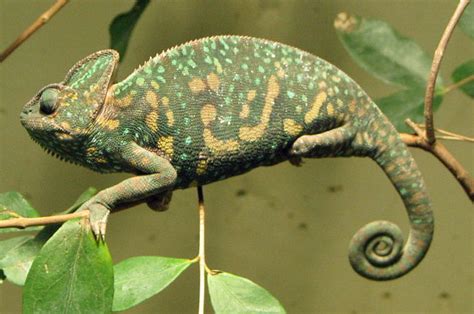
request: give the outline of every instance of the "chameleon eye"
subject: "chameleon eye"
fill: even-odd
[[[45,114],[51,114],[57,109],[58,105],[57,98],[58,100],[58,90],[56,89],[51,88],[43,91],[40,98],[40,111]]]

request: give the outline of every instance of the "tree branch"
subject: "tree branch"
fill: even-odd
[[[470,0],[460,0],[458,5],[453,15],[447,25],[436,50],[435,51],[432,63],[431,69],[425,94],[425,104],[424,113],[426,129],[426,138],[429,144],[433,144],[436,140],[434,132],[433,112],[432,107],[435,85],[441,62],[449,40],[455,27],[459,20],[464,10],[470,2]]]
[[[199,301],[199,309],[198,314],[204,314],[205,292],[205,272],[207,268],[205,258],[205,212],[203,191],[202,186],[197,186],[198,195],[198,199],[199,221],[199,258],[200,278]]]
[[[405,121],[416,133],[416,135],[401,133],[401,137],[405,144],[412,147],[417,147],[429,152],[435,156],[446,167],[459,182],[470,199],[470,200],[474,202],[474,180],[464,168],[446,148],[446,147],[439,142],[429,143],[425,136],[425,132],[409,119]]]
[[[89,213],[88,209],[83,211],[76,212],[69,214],[56,215],[41,217],[33,218],[29,218],[23,217],[4,220],[0,220],[0,228],[8,228],[10,227],[22,229],[33,226],[38,226],[43,225],[63,223],[70,220],[80,217],[89,217]]]
[[[4,61],[10,54],[24,42],[35,32],[50,20],[63,6],[67,4],[68,0],[58,0],[46,11],[22,33],[19,36],[13,43],[0,54],[0,63]]]

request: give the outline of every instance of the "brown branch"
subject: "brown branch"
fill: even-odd
[[[9,55],[25,41],[35,32],[50,20],[63,6],[67,4],[68,0],[58,0],[46,11],[32,24],[22,33],[19,36],[13,43],[0,54],[0,63],[4,61]]]
[[[42,217],[28,218],[24,217],[5,220],[0,220],[0,228],[7,228],[12,227],[22,229],[33,226],[36,226],[61,223],[80,217],[88,217],[90,211],[86,210],[81,211],[69,214],[55,215]]]
[[[446,148],[446,147],[439,142],[429,143],[425,136],[425,132],[412,121],[407,118],[406,122],[416,133],[416,135],[401,133],[401,137],[405,144],[412,147],[417,147],[429,152],[435,156],[453,175],[461,185],[470,199],[470,200],[474,202],[474,180],[464,168]]]
[[[445,30],[442,36],[434,55],[425,95],[425,104],[424,113],[426,129],[426,135],[428,143],[433,144],[436,140],[434,132],[433,113],[432,106],[436,81],[442,59],[448,43],[453,31],[461,16],[464,10],[470,2],[470,0],[460,0],[458,5]]]

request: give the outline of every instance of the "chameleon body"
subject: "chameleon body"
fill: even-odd
[[[101,192],[81,207],[89,210],[93,232],[103,236],[109,210],[144,202],[157,209],[167,207],[172,190],[210,183],[243,173],[262,165],[271,165],[287,160],[297,165],[305,157],[364,156],[374,159],[385,172],[401,196],[410,220],[410,235],[405,245],[399,228],[390,222],[378,221],[367,225],[357,232],[350,244],[349,259],[354,269],[365,277],[378,280],[392,279],[407,273],[419,263],[429,248],[433,231],[433,219],[430,202],[420,173],[413,159],[395,129],[361,88],[349,77],[330,63],[296,48],[262,39],[236,36],[217,36],[192,41],[170,49],[152,58],[119,83],[112,84],[119,54],[112,50],[99,51],[78,62],[69,72],[63,82],[46,86],[26,105],[20,118],[32,138],[48,150],[66,160],[100,172],[130,172],[137,175]]]

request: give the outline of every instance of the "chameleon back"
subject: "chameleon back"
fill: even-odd
[[[261,165],[269,165],[288,159],[287,152],[293,141],[302,134],[314,134],[336,126],[349,119],[348,104],[369,105],[369,99],[350,78],[334,66],[319,58],[295,48],[266,40],[235,36],[220,36],[193,41],[168,50],[152,59],[123,81],[113,87],[113,98],[108,105],[121,108],[117,113],[123,130],[135,130],[134,140],[140,145],[168,158],[177,169],[179,179],[178,187],[186,187],[190,184],[204,184],[242,173]],[[375,107],[366,106],[368,110],[379,113]]]

